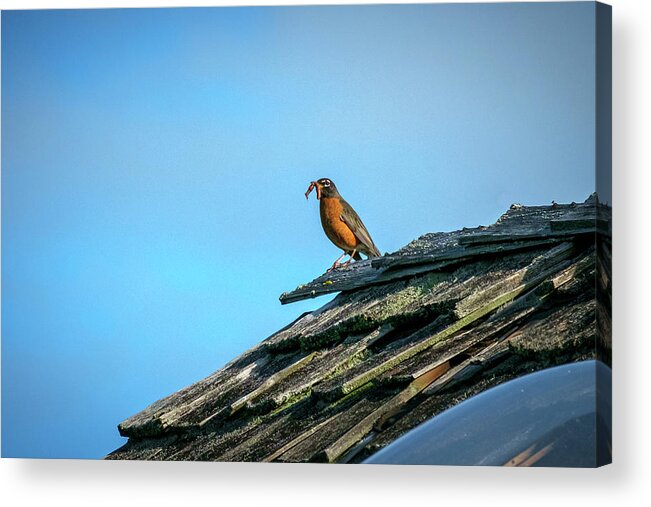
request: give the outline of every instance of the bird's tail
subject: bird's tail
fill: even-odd
[[[378,248],[373,244],[372,244],[370,248],[368,250],[367,255],[369,258],[374,257],[381,257],[382,255]]]

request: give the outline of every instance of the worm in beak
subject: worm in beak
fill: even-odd
[[[317,200],[320,200],[321,195],[320,188],[319,184],[317,182],[313,181],[312,181],[309,186],[305,194],[306,199],[308,199],[309,195],[312,191],[312,190],[316,189],[316,196]]]

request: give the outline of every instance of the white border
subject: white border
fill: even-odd
[[[647,505],[651,497],[651,420],[649,408],[651,333],[647,318],[649,295],[649,229],[651,225],[648,196],[651,167],[649,152],[649,109],[651,34],[649,0],[613,0],[613,32],[614,250],[614,465],[598,470],[540,469],[533,470],[484,468],[188,463],[112,462],[64,460],[0,460],[0,496],[3,505],[112,505],[256,505],[385,505],[486,506]],[[231,2],[166,0],[113,1],[35,0],[0,0],[1,9],[162,6],[329,4],[350,3],[339,1]],[[360,1],[356,3],[409,3]]]

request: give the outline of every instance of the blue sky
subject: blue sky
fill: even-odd
[[[534,204],[583,200],[594,190],[594,7],[593,3],[529,4],[21,11],[2,12],[2,455],[8,457],[99,458],[123,443],[115,425],[155,400],[205,376],[307,310],[321,306],[325,299],[281,306],[277,295],[321,274],[339,254],[321,231],[316,202],[302,197],[311,179],[330,177],[362,217],[381,251],[394,251],[423,233],[492,223],[513,202]]]

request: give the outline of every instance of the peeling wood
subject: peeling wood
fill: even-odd
[[[502,294],[458,320],[443,330],[426,339],[419,342],[377,366],[342,385],[341,390],[344,394],[375,378],[381,373],[391,368],[459,331],[505,304],[511,301],[524,292],[537,285],[550,275],[559,270],[561,266],[552,266],[552,267],[535,276],[529,280],[506,293]],[[561,261],[565,259],[566,251],[561,248],[558,260]]]
[[[270,389],[279,382],[295,372],[314,359],[317,354],[318,353],[314,352],[304,357],[281,371],[273,375],[258,387],[230,405],[230,415],[232,415],[244,407],[253,400],[266,391]]]
[[[333,462],[371,431],[374,425],[382,419],[389,416],[422,391],[429,385],[437,379],[444,375],[449,368],[449,362],[444,362],[434,366],[416,378],[408,387],[392,398],[386,403],[363,419],[336,441],[323,450],[323,454],[328,462]]]
[[[274,461],[293,448],[317,432],[323,427],[332,422],[336,418],[338,414],[335,414],[301,434],[269,455],[262,459],[263,462],[270,462]]]
[[[495,224],[446,233],[427,234],[394,253],[330,273],[290,294],[289,298],[342,290],[335,299],[314,312],[306,313],[209,377],[161,400],[120,424],[120,432],[130,438],[127,444],[110,455],[109,459],[150,459],[355,462],[437,412],[505,378],[491,372],[512,368],[541,368],[550,362],[578,360],[587,354],[609,356],[611,261],[610,212],[594,199],[582,204],[543,206],[513,206]],[[517,459],[522,465],[538,454],[534,449]],[[594,351],[596,341],[603,350]]]

